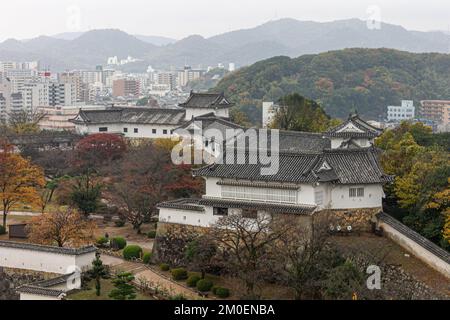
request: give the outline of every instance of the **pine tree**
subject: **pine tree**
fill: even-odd
[[[116,278],[112,281],[115,287],[110,293],[108,297],[118,300],[132,300],[136,298],[135,287],[130,283],[134,280],[134,276],[130,273],[121,273],[116,276]]]
[[[90,272],[91,277],[96,280],[95,281],[96,283],[95,287],[96,291],[96,295],[99,296],[101,295],[101,279],[105,279],[108,278],[108,271],[106,267],[104,266],[102,261],[100,258],[100,253],[96,253],[96,258],[92,262],[93,269]]]

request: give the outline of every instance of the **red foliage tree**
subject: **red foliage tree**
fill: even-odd
[[[116,134],[102,133],[90,135],[84,138],[77,143],[76,147],[75,164],[83,166],[96,167],[106,164],[114,160],[120,159],[125,153],[127,149],[127,145],[122,137]]]

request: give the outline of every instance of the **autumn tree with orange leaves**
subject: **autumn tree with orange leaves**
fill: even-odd
[[[7,217],[12,207],[18,204],[39,204],[40,198],[37,189],[43,187],[45,183],[44,175],[42,169],[34,165],[27,159],[14,152],[13,147],[4,141],[0,145],[0,202],[2,206],[3,218],[3,226],[6,228]]]
[[[91,244],[94,242],[96,225],[93,221],[87,220],[75,210],[70,208],[66,209],[61,209],[53,213],[45,213],[40,216],[32,218],[28,226],[29,240],[34,243],[49,245],[56,245],[60,247],[64,247],[67,246],[75,248],[81,246]]]

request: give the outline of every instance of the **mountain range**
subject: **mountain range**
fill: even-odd
[[[124,66],[125,71],[144,71],[149,64],[157,68],[181,67],[187,63],[195,67],[204,67],[221,63],[226,64],[232,62],[239,66],[249,65],[260,60],[280,55],[295,57],[305,54],[312,54],[347,48],[389,48],[418,53],[431,52],[448,53],[450,49],[450,35],[440,31],[420,32],[407,30],[400,26],[382,23],[379,29],[372,30],[368,28],[365,21],[355,19],[326,22],[299,21],[292,19],[280,19],[252,28],[233,31],[207,38],[196,34],[177,41],[169,38],[128,34],[120,30],[114,29],[93,30],[82,33],[65,33],[52,36],[42,36],[24,41],[9,39],[0,44],[0,60],[40,60],[43,66],[47,66],[56,71],[77,68],[91,68],[99,64],[105,64],[109,55],[124,58],[129,55],[142,61]]]

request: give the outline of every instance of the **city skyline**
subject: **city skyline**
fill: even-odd
[[[0,41],[12,38],[20,40],[34,38],[41,35],[51,36],[56,34],[70,32],[82,32],[94,29],[105,29],[110,28],[119,29],[131,34],[153,35],[181,39],[193,34],[198,34],[207,37],[239,29],[250,28],[269,21],[284,18],[322,22],[354,18],[380,20],[386,23],[400,25],[409,30],[427,31],[449,30],[448,13],[450,9],[450,3],[440,0],[431,0],[426,3],[415,1],[397,1],[393,3],[384,0],[372,1],[347,0],[344,4],[326,0],[319,0],[313,3],[300,3],[288,0],[273,1],[269,0],[258,1],[252,0],[231,3],[223,0],[198,0],[187,2],[179,0],[170,0],[152,7],[148,1],[136,0],[127,1],[127,6],[115,2],[100,0],[94,2],[85,0],[65,1],[45,0],[39,1],[19,0],[2,4],[3,10],[10,12],[20,12],[27,23],[18,25],[13,15],[9,15],[0,21],[0,30],[8,30],[0,32]],[[438,5],[441,9],[436,13],[435,9]]]

